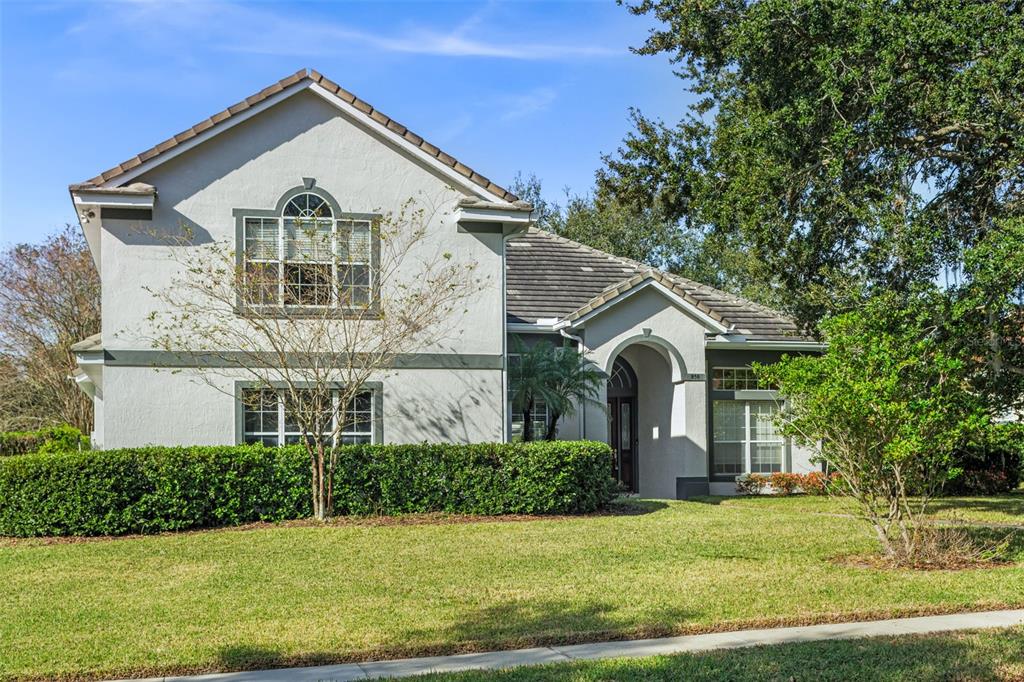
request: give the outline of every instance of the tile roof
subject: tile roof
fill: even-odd
[[[187,141],[288,88],[304,81],[309,81],[321,87],[348,104],[382,127],[398,135],[477,185],[508,202],[519,201],[517,196],[461,163],[404,126],[346,90],[313,69],[302,69],[176,135],[82,183],[72,184],[70,190],[92,190],[123,175],[134,168]]]
[[[649,280],[654,280],[723,325],[752,340],[804,340],[796,324],[784,315],[753,302],[677,275],[662,272],[632,260],[618,257],[541,230],[530,229],[528,233],[508,242],[506,263],[507,313],[509,322],[535,322],[539,319],[552,318],[575,320],[620,295]]]

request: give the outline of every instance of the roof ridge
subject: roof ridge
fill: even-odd
[[[308,80],[354,108],[379,125],[396,134],[475,184],[510,203],[519,200],[516,195],[466,166],[382,112],[313,69],[303,68],[271,85],[119,164],[84,182],[70,185],[70,190],[91,189],[113,180],[145,162],[203,133],[235,115],[300,82]]]

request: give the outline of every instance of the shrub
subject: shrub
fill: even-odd
[[[956,474],[946,485],[944,491],[949,494],[993,494],[1012,491],[1020,485],[1024,460],[1024,423],[992,423],[975,442],[955,453],[954,460],[957,465]]]
[[[833,473],[827,476],[821,472],[814,471],[806,474],[778,472],[766,476],[759,474],[743,474],[736,477],[737,492],[750,495],[761,494],[767,491],[772,494],[785,496],[800,492],[812,495],[836,494],[841,492],[839,484],[840,480],[838,473]]]
[[[790,495],[796,492],[800,489],[803,479],[802,475],[793,473],[775,472],[770,475],[769,482],[774,493],[780,495]]]
[[[805,494],[816,496],[839,493],[841,488],[839,474],[834,472],[826,476],[823,472],[813,471],[803,475],[799,486]]]
[[[78,429],[69,425],[59,425],[43,428],[36,431],[12,432],[0,432],[0,456],[9,456],[25,454],[36,452],[75,452],[89,449],[90,445],[88,437],[84,436]]]
[[[310,469],[308,456],[301,447],[268,448],[256,445],[221,447],[152,447],[104,451],[23,455],[0,459],[0,535],[26,536],[148,533],[308,517],[311,513]],[[342,514],[390,514],[424,512],[484,514],[588,513],[601,507],[614,496],[610,450],[606,444],[587,442],[543,442],[520,444],[347,446],[336,449],[335,512]]]
[[[759,474],[740,474],[736,479],[737,493],[752,495],[760,494],[764,491],[768,484],[768,478]]]

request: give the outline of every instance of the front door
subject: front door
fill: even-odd
[[[636,481],[636,420],[635,397],[608,397],[609,431],[609,442],[614,451],[615,455],[613,466],[615,478],[630,492],[637,492]]]

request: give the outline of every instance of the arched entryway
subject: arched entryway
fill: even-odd
[[[637,400],[637,376],[631,365],[620,356],[615,358],[607,384],[608,432],[610,444],[615,453],[613,468],[616,479],[630,492],[638,492],[638,469]]]

